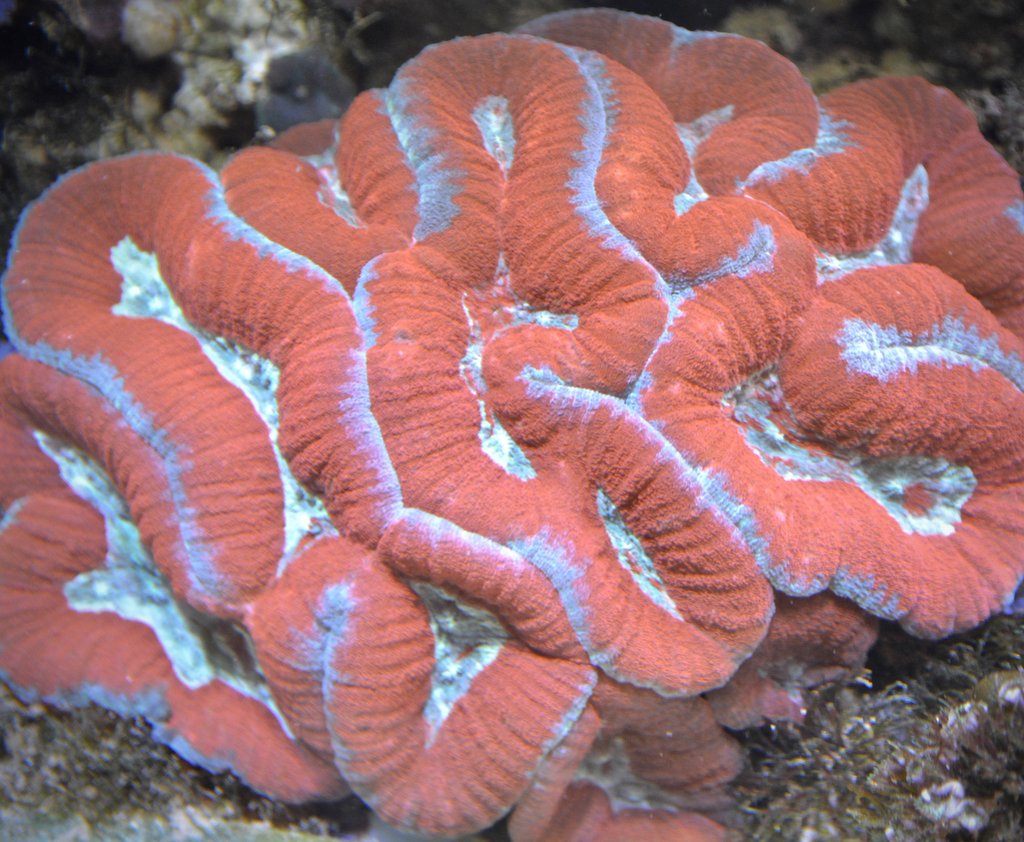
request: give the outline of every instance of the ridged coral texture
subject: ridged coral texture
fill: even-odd
[[[1016,175],[982,139],[968,109],[947,91],[910,77],[860,81],[817,99],[792,65],[757,42],[607,10],[557,13],[522,30],[437,44],[403,67],[388,89],[363,92],[338,124],[304,127],[234,156],[219,173],[173,154],[141,154],[90,165],[63,178],[23,215],[3,282],[5,325],[12,347],[0,364],[0,670],[21,694],[67,705],[90,701],[151,719],[158,737],[208,769],[231,769],[259,790],[293,802],[356,793],[389,825],[428,837],[461,835],[509,817],[513,840],[722,839],[741,750],[723,728],[802,715],[800,690],[862,664],[881,617],[928,638],[972,628],[1011,603],[1024,571],[1024,203]]]

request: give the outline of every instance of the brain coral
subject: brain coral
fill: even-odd
[[[970,628],[1010,603],[1024,573],[1024,203],[1016,176],[980,136],[966,107],[920,79],[870,79],[816,99],[794,67],[759,43],[604,10],[545,17],[519,34],[463,39],[431,47],[403,68],[388,89],[363,92],[337,126],[308,126],[235,156],[218,175],[190,159],[153,153],[93,164],[62,179],[22,217],[3,284],[5,326],[14,348],[0,363],[0,670],[12,687],[62,705],[91,701],[151,719],[158,737],[209,769],[230,768],[262,792],[294,801],[358,793],[387,824],[432,837],[484,828],[508,813],[513,840],[718,839],[741,752],[723,728],[800,714],[800,690],[861,663],[882,617],[928,638]]]

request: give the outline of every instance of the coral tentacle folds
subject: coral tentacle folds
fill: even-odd
[[[401,69],[388,89],[363,92],[339,123],[236,154],[219,173],[173,154],[144,154],[93,164],[65,177],[24,213],[3,280],[4,327],[14,349],[0,359],[0,675],[23,695],[65,705],[93,702],[151,719],[156,734],[188,758],[283,799],[338,798],[351,788],[390,825],[426,836],[453,836],[485,827],[507,815],[514,840],[719,839],[740,751],[721,728],[802,715],[800,691],[862,663],[881,617],[931,638],[970,628],[1011,603],[1024,573],[1024,205],[1019,184],[952,95],[915,78],[862,81],[817,100],[793,66],[759,43],[608,10],[549,15],[516,34],[462,39],[429,48]]]

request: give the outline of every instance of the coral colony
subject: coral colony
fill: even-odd
[[[801,715],[801,690],[862,664],[882,617],[926,638],[969,629],[1010,604],[1024,572],[1024,203],[1015,174],[982,139],[968,110],[947,91],[913,78],[860,81],[817,99],[792,65],[759,43],[611,11],[573,11],[538,20],[519,33],[436,44],[404,67],[388,89],[363,92],[338,124],[304,126],[234,157],[219,174],[173,154],[141,154],[90,165],[63,178],[24,214],[3,283],[6,328],[14,349],[0,363],[0,669],[20,694],[70,706],[89,701],[151,719],[156,735],[198,765],[232,770],[258,790],[291,802],[357,793],[387,824],[428,837],[470,833],[508,815],[513,840],[720,839],[742,753],[724,728]]]

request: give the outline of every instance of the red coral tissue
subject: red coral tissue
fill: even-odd
[[[235,772],[257,789],[292,802],[356,792],[387,824],[428,837],[473,832],[507,815],[513,840],[720,839],[742,753],[724,729],[803,714],[801,691],[862,663],[881,617],[928,638],[971,628],[1010,603],[1024,573],[1024,202],[1015,174],[983,140],[964,105],[918,78],[860,81],[817,100],[794,67],[757,42],[597,9],[544,17],[520,32],[436,44],[402,68],[389,88],[362,93],[339,124],[298,128],[270,147],[241,151],[219,173],[171,154],[142,154],[92,165],[64,177],[23,215],[3,282],[5,326],[14,348],[0,363],[0,674],[23,695],[66,705],[91,701],[151,719],[157,735],[197,764]]]

